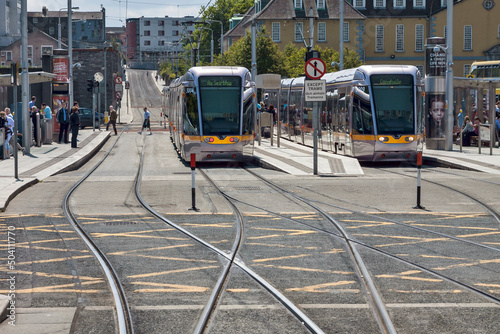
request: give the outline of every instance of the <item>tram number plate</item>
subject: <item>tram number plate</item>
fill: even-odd
[[[305,101],[308,102],[319,102],[326,101],[326,80],[306,80],[304,81],[305,85]]]

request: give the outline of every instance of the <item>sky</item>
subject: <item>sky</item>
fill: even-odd
[[[207,5],[210,0],[116,0],[71,0],[71,7],[79,7],[79,11],[101,11],[101,4],[106,10],[106,27],[114,27],[125,26],[126,18],[151,17],[162,17],[167,16],[171,17],[198,16],[202,5]],[[68,0],[27,0],[28,12],[41,11],[44,5],[51,11],[58,11],[63,8],[68,8]]]

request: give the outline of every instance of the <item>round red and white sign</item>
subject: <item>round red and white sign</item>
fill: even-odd
[[[121,76],[116,76],[114,80],[116,84],[122,84],[123,80]]]
[[[319,58],[310,58],[305,64],[305,73],[308,78],[314,80],[320,79],[325,73],[326,71],[326,66],[324,62]]]
[[[118,101],[119,100],[122,98],[122,93],[118,91],[116,91],[115,93],[115,97]]]

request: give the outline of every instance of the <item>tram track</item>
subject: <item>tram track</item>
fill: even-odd
[[[210,183],[221,195],[227,199],[233,209],[236,221],[237,231],[231,250],[228,252],[216,247],[208,242],[192,233],[160,214],[144,201],[140,192],[143,161],[145,152],[145,141],[144,139],[143,150],[140,166],[135,181],[135,193],[138,201],[148,212],[161,221],[187,236],[198,243],[209,249],[227,261],[213,289],[209,299],[196,326],[195,333],[206,333],[209,331],[210,321],[214,318],[218,304],[224,292],[224,288],[227,284],[231,271],[235,266],[242,270],[250,277],[275,298],[310,332],[315,334],[324,333],[302,310],[289,300],[279,291],[245,264],[241,259],[238,259],[238,253],[243,240],[243,214],[226,196],[209,177],[206,173],[202,172],[204,176]]]
[[[116,138],[114,143],[108,151],[98,163],[77,182],[67,193],[63,201],[63,212],[74,229],[90,250],[101,266],[110,287],[116,309],[117,325],[117,331],[121,334],[134,334],[134,329],[130,307],[122,284],[119,276],[109,260],[102,250],[97,245],[83,227],[78,221],[71,208],[70,199],[73,194],[78,188],[107,158],[124,132],[125,127]],[[75,319],[79,318],[76,315]]]
[[[304,222],[286,217],[276,212],[224,194],[232,200],[265,212],[270,214],[311,228],[321,233],[328,234],[337,238],[345,238],[346,242],[350,243],[404,264],[455,285],[466,291],[470,292],[485,299],[493,305],[500,305],[500,298],[493,294],[484,291],[471,284],[444,274],[427,265],[423,265],[409,260],[363,241],[350,237],[343,233],[335,233]],[[333,207],[367,217],[381,219],[380,217],[370,214],[364,213],[347,208],[316,200],[312,200],[292,193],[255,173],[249,171],[250,173],[281,192],[285,192],[309,205],[319,212],[323,215],[330,216],[324,210],[318,207],[318,205]],[[402,227],[409,228],[425,233],[427,233],[451,240],[498,253],[500,249],[451,235],[434,231],[416,226],[413,226],[394,220],[383,218],[383,220]],[[388,332],[386,328],[381,325],[381,332]],[[384,325],[387,320],[390,324],[390,318],[377,321],[383,321]],[[366,271],[361,273],[366,277]],[[383,303],[381,303],[380,307],[384,308]],[[379,296],[378,301],[382,300]],[[395,331],[393,326],[391,330]],[[379,311],[374,311],[375,314]]]

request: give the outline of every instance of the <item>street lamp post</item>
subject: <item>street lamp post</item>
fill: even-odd
[[[61,33],[61,10],[66,10],[69,8],[62,8],[59,10],[58,23],[58,49],[60,49],[62,48],[62,44],[61,39],[62,38]],[[79,10],[79,7],[71,7],[72,10]],[[68,32],[71,31],[72,27],[71,26],[68,28]]]
[[[221,33],[220,46],[221,62],[222,64],[223,54],[223,25],[222,21],[210,19],[208,19],[205,21],[212,22],[218,22],[221,26]]]
[[[212,29],[207,27],[203,27],[202,29],[206,29],[211,31],[211,59],[210,57],[211,61],[211,64],[213,64],[213,53],[214,49],[213,51],[214,46],[213,31]]]

